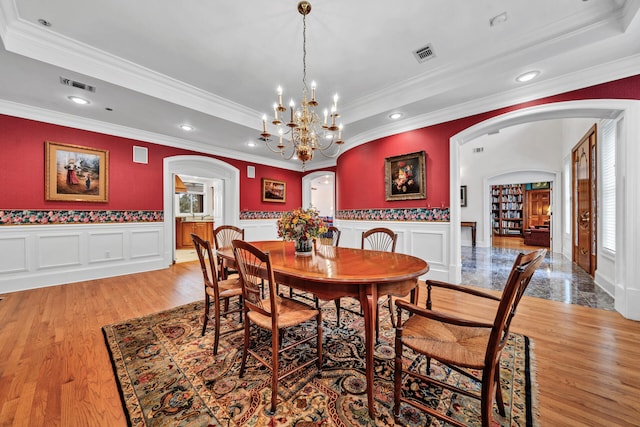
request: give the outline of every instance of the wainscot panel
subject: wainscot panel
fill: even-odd
[[[163,250],[163,222],[158,222],[135,223],[31,225],[20,225],[0,227],[0,252],[4,255],[0,261],[0,293],[5,293],[49,286],[160,269],[168,267],[161,257]]]
[[[450,271],[451,267],[449,257],[450,222],[436,222],[386,221],[368,221],[346,220],[336,220],[336,225],[341,231],[340,246],[357,248],[361,248],[361,240],[362,232],[375,227],[387,227],[398,234],[398,239],[396,247],[396,252],[408,254],[421,258],[429,263],[430,271],[422,279],[426,278],[446,281],[450,280]]]

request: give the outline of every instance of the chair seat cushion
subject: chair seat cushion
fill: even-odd
[[[242,286],[238,276],[232,278],[220,281],[218,281],[219,295],[220,298],[227,298],[242,295]],[[204,291],[211,296],[214,296],[214,290],[210,287],[206,287]]]
[[[446,363],[472,368],[484,368],[484,361],[491,329],[485,328],[458,326],[415,315],[409,318],[403,325],[402,343],[412,349]]]
[[[278,305],[278,328],[285,328],[299,324],[312,319],[318,315],[319,311],[311,306],[295,300],[278,296],[276,301]],[[255,311],[250,311],[247,315],[252,322],[264,329],[271,329],[272,326],[271,317],[262,314]],[[266,311],[271,312],[270,299],[264,299],[261,304]]]

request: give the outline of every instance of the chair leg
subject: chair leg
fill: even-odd
[[[400,410],[401,389],[402,383],[402,353],[403,349],[400,337],[396,337],[395,342],[395,352],[396,356],[395,359],[394,382],[394,402],[393,413],[396,421],[399,416]]]
[[[482,427],[490,427],[492,418],[493,398],[493,391],[494,381],[495,375],[493,379],[488,375],[483,375],[482,381],[481,402],[481,423]]]
[[[279,353],[280,345],[279,340],[282,330],[272,332],[272,367],[271,402],[270,411],[275,414],[277,403],[277,391],[279,371]]]
[[[316,316],[317,326],[317,359],[318,377],[321,377],[322,373],[323,354],[322,347],[322,314],[321,310],[318,310],[318,315]]]
[[[239,375],[240,379],[243,377],[246,364],[246,361],[248,352],[250,328],[250,322],[245,313],[244,334],[244,342],[242,356],[242,360]]]
[[[393,297],[389,297],[389,302],[388,307],[390,315],[390,320],[393,328],[396,328],[397,323],[396,318],[396,314],[394,313],[393,306]]]
[[[214,298],[215,313],[214,322],[214,349],[213,354],[217,356],[218,350],[219,339],[220,333],[220,327],[221,319],[220,312],[220,301]],[[228,297],[226,300],[228,304]]]
[[[340,326],[340,309],[341,305],[340,298],[336,298],[338,299],[334,300],[336,309],[336,315],[337,325]]]
[[[376,344],[380,343],[379,342],[379,307],[376,307],[376,320],[375,318],[376,324],[375,323],[376,332]]]
[[[209,311],[210,299],[209,294],[205,293],[205,311],[204,316],[202,334],[200,335],[204,336],[206,329],[209,317]]]
[[[499,412],[502,417],[506,415],[504,403],[501,389],[500,378],[500,372],[499,361],[496,365],[495,371],[496,403],[497,403]]]

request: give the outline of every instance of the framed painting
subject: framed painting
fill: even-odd
[[[461,207],[466,207],[467,205],[467,186],[465,185],[460,187],[460,193]]]
[[[282,181],[278,181],[270,179],[264,178],[262,180],[262,202],[273,202],[286,203],[286,183]]]
[[[88,147],[45,141],[45,199],[53,201],[101,202],[108,202],[108,186],[109,154],[107,150],[96,149]]]
[[[421,151],[413,153],[392,157],[385,158],[385,177],[386,201],[402,200],[421,199],[426,199],[426,187],[425,152]]]

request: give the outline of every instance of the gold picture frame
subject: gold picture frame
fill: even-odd
[[[109,151],[76,145],[45,141],[45,199],[51,201],[100,202],[108,202],[108,195]]]
[[[426,199],[426,180],[425,159],[427,154],[423,151],[403,155],[385,158],[385,179],[386,201],[421,199]]]
[[[287,182],[264,178],[262,180],[262,202],[269,202],[286,203],[286,183]]]

